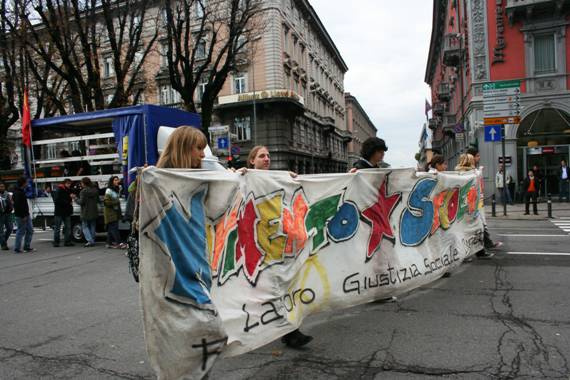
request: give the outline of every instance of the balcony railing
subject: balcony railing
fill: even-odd
[[[443,62],[446,66],[457,67],[461,63],[462,57],[462,35],[455,33],[451,33],[444,36]]]
[[[570,0],[507,0],[506,9],[507,16],[511,25],[519,19],[524,19],[529,20],[535,18],[555,17],[563,13],[567,15],[569,10],[568,5],[570,4]]]
[[[555,1],[553,0],[507,0],[506,8],[508,9],[513,8],[518,8],[544,3],[555,3]]]
[[[446,101],[450,99],[451,93],[451,88],[450,84],[446,82],[442,82],[439,86],[438,97],[439,100]]]

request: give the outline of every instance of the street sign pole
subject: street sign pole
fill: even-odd
[[[502,171],[503,179],[503,192],[502,196],[503,202],[503,212],[504,216],[507,216],[507,206],[506,191],[510,191],[505,187],[507,187],[506,178],[506,170],[505,147],[505,126],[503,123],[501,126],[501,142],[503,173]]]

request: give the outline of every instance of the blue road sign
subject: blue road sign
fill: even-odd
[[[502,126],[500,125],[487,125],[489,126],[485,126],[484,135],[484,141],[487,142],[501,141],[501,136],[502,138],[501,132]]]
[[[237,145],[232,145],[231,150],[231,154],[234,155],[239,155],[240,153],[240,147]]]
[[[218,137],[217,140],[217,148],[220,149],[228,149],[229,143],[228,137]]]

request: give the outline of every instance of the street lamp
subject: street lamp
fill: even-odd
[[[252,70],[252,76],[253,98],[252,104],[253,106],[253,125],[252,123],[253,131],[253,145],[255,146],[257,142],[257,122],[256,101],[255,78],[255,74],[254,51],[254,46],[253,42],[261,39],[261,36],[256,36],[250,40],[251,44],[250,49],[251,57],[250,62]]]

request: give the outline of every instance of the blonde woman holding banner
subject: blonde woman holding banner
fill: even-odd
[[[247,168],[259,170],[269,170],[271,162],[270,154],[267,147],[263,146],[255,146],[249,153],[247,161]],[[314,337],[303,334],[298,328],[282,337],[281,341],[288,346],[294,348],[299,348],[311,342]],[[239,173],[244,174],[247,172],[246,167],[238,170]],[[297,174],[293,172],[289,172],[292,178],[296,178]]]

